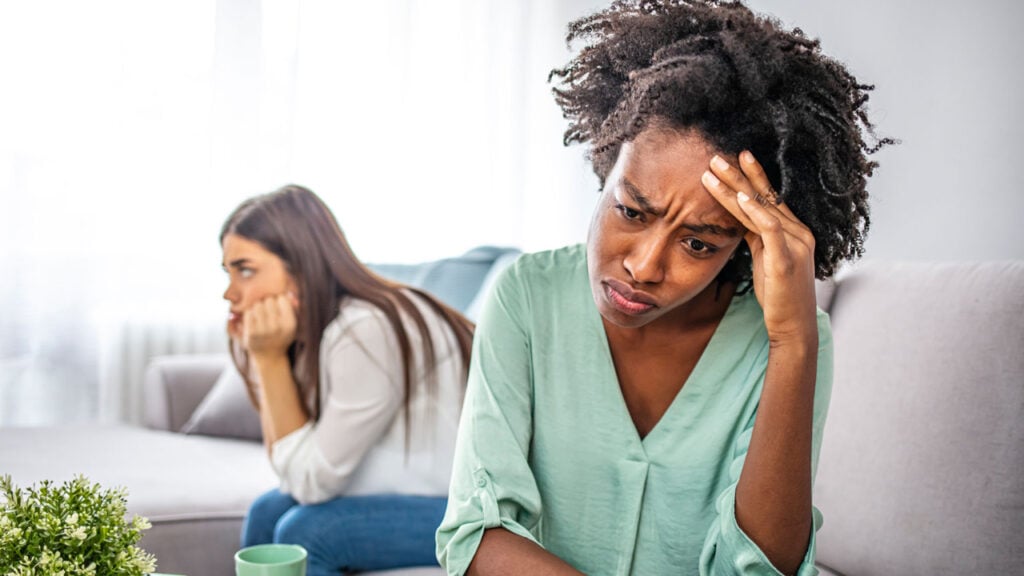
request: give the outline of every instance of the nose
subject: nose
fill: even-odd
[[[228,286],[222,295],[224,299],[232,303],[236,303],[238,299],[238,292],[235,287],[233,282],[229,282]]]
[[[661,282],[665,275],[665,265],[664,261],[666,254],[667,243],[664,238],[648,237],[639,240],[633,245],[623,262],[624,267],[634,281],[639,284],[655,284]]]

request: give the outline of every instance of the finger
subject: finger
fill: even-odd
[[[721,156],[716,154],[712,158],[710,162],[710,169],[720,180],[735,191],[758,192],[742,170],[738,168]]]
[[[277,322],[277,327],[281,328],[289,325],[291,320],[295,317],[295,313],[292,302],[292,297],[288,294],[282,294],[277,297],[274,302],[275,308],[275,314]]]
[[[249,334],[262,334],[266,331],[269,321],[266,299],[254,303],[244,317],[248,320],[247,327]]]
[[[766,208],[773,209],[777,201],[777,196],[761,167],[749,152],[743,152],[741,158],[745,153],[749,158],[750,162],[741,162],[741,167],[737,168],[722,157],[716,154],[710,162],[711,169],[719,179],[736,191],[744,191],[750,197]],[[748,171],[748,168],[755,173],[755,180]],[[754,166],[749,166],[751,161]]]
[[[763,182],[754,183],[744,171],[738,168],[721,156],[716,154],[712,158],[710,162],[710,168],[714,176],[727,187],[727,191],[734,197],[736,192],[742,191],[762,206],[770,209],[773,205],[774,194],[769,192],[770,185],[762,169],[761,171]],[[763,189],[765,194],[760,193]]]
[[[743,151],[739,156],[741,167],[754,189],[759,192],[755,199],[763,206],[769,209],[769,212],[779,217],[786,232],[797,239],[812,251],[815,243],[813,234],[810,230],[791,210],[778,196],[771,184],[763,168],[750,151]]]
[[[778,198],[763,168],[750,151],[743,151],[739,156],[741,166],[748,180],[755,190],[760,190],[760,199],[758,203],[780,219],[786,232],[795,237],[808,246],[813,247],[814,243],[813,233],[791,210],[787,205]],[[759,200],[756,195],[754,200]]]
[[[244,346],[248,348],[249,344],[249,339],[253,332],[254,319],[255,317],[253,307],[251,307],[244,315],[241,320],[240,330],[241,340]]]
[[[779,219],[786,231],[806,242],[812,237],[809,228],[793,214],[789,207],[779,200],[777,194],[771,185],[763,168],[750,151],[744,151],[739,156],[742,169],[744,173],[743,182],[733,187],[738,191],[744,191],[762,207]],[[736,178],[735,173],[740,171],[726,163],[727,168],[722,168],[723,172],[728,173],[731,177]],[[722,166],[722,159],[717,156],[711,160],[713,165]]]
[[[739,154],[740,167],[746,178],[752,187],[752,191],[758,194],[763,201],[762,205],[770,205],[775,206],[779,204],[779,199],[777,193],[772,186],[763,168],[750,151],[744,151]]]
[[[226,323],[226,329],[228,334],[231,339],[235,340],[239,340],[242,335],[241,332],[241,323],[242,319],[235,317],[230,317]]]
[[[709,170],[702,175],[702,183],[707,191],[731,214],[748,230],[754,229],[754,224],[744,210],[739,206],[737,198],[737,191],[730,187],[719,179],[714,173]]]
[[[760,236],[770,232],[777,230],[784,233],[781,223],[778,218],[773,215],[768,213],[768,209],[753,199],[750,195],[743,191],[739,191],[736,195],[737,199],[737,204],[751,222],[749,229],[750,233]]]
[[[757,233],[763,245],[765,252],[773,253],[773,261],[786,264],[791,264],[791,256],[783,223],[766,207],[756,202],[745,193],[739,192],[737,196],[738,204],[753,223],[754,227],[751,231]]]
[[[752,186],[751,190],[756,193],[755,200],[759,200],[763,206],[771,206],[775,208],[786,218],[794,222],[800,222],[782,202],[777,192],[771,184],[764,169],[750,151],[743,151],[739,156],[741,169]]]
[[[814,277],[814,238],[810,231],[801,225],[801,232],[794,234],[789,231],[785,222],[776,217],[777,212],[769,210],[753,201],[741,192],[738,196],[741,207],[746,210],[760,230],[759,235],[760,243],[766,255],[766,265],[768,260],[775,271],[787,274],[791,274],[802,267]],[[753,251],[757,243],[748,238],[748,243]],[[771,259],[767,257],[771,253]]]

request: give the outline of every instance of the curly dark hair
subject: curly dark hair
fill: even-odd
[[[553,70],[548,78],[560,77],[560,86],[552,90],[569,123],[563,143],[589,143],[588,156],[603,187],[623,145],[651,125],[697,130],[717,149],[730,156],[749,149],[761,163],[779,197],[815,235],[815,273],[820,280],[831,276],[841,261],[860,257],[870,222],[866,181],[878,164],[867,157],[895,140],[876,137],[864,107],[873,86],[860,84],[843,64],[821,53],[819,40],[806,38],[800,29],[786,30],[777,19],[754,13],[741,3],[710,0],[617,0],[608,8],[570,24],[566,43],[584,39],[588,43],[566,67]],[[741,283],[752,276],[750,251],[745,242],[717,280]]]

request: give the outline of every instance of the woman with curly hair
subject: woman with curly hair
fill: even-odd
[[[841,64],[822,54],[817,42],[735,2],[618,0],[610,8],[571,24],[568,39],[588,42],[569,66],[552,72],[562,81],[554,94],[570,122],[564,141],[585,143],[602,188],[586,244],[521,257],[499,280],[478,324],[446,515],[438,532],[438,558],[450,574],[814,574],[815,533],[822,518],[812,504],[812,484],[831,389],[832,345],[828,316],[815,305],[814,279],[830,277],[840,262],[861,255],[868,222],[866,179],[877,165],[867,157],[890,140],[866,143],[874,135],[864,107],[868,91]]]

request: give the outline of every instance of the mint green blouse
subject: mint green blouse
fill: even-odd
[[[762,311],[752,291],[735,296],[692,373],[657,425],[641,440],[624,403],[600,316],[589,289],[585,246],[577,246],[523,256],[500,276],[482,313],[476,333],[467,394],[461,418],[447,510],[437,534],[437,557],[450,574],[464,574],[486,528],[500,527],[534,541],[588,575],[779,575],[757,546],[739,529],[734,512],[735,490],[750,440],[768,358],[768,341]],[[812,471],[816,466],[831,387],[832,341],[827,314],[818,311],[820,345],[814,411]],[[799,575],[815,575],[813,531]],[[821,525],[821,514],[814,509],[814,531]]]

